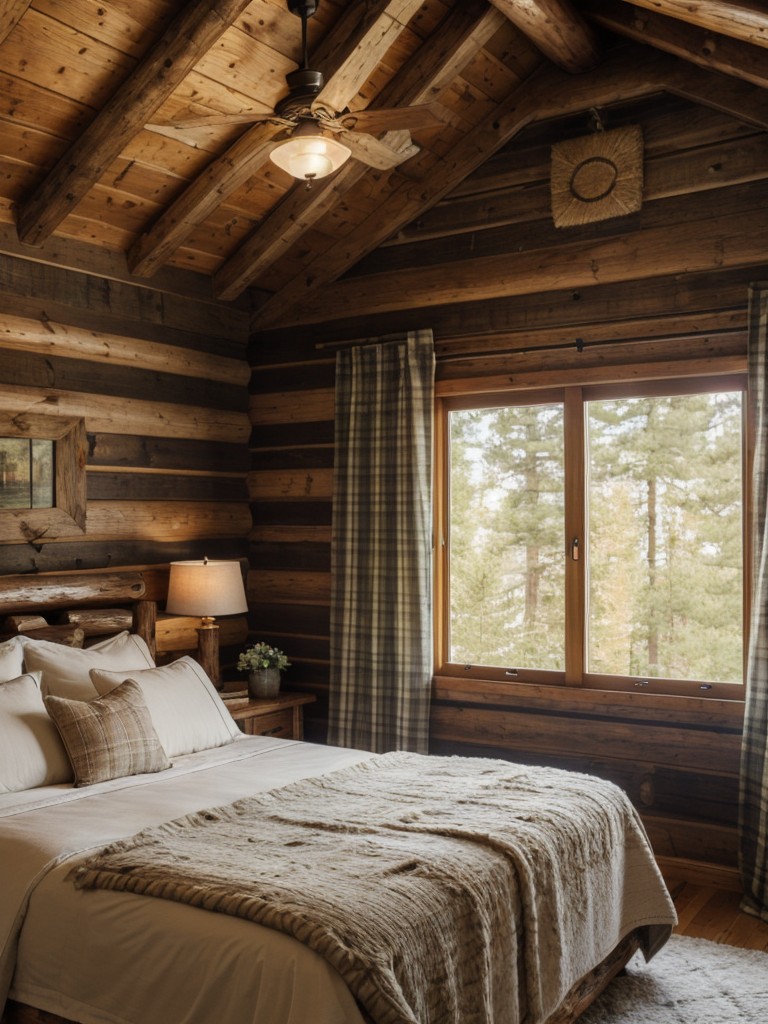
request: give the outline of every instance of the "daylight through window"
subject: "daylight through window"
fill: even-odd
[[[447,500],[442,669],[464,674],[487,668],[486,676],[603,687],[643,687],[652,692],[716,692],[742,685],[744,666],[744,394],[740,377],[707,382],[686,381],[638,388],[595,386],[516,396],[445,400]]]
[[[54,504],[54,453],[53,442],[47,439],[8,437],[0,437],[0,509],[22,509],[51,508]]]

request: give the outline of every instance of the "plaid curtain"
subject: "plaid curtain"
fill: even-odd
[[[749,384],[756,410],[753,528],[753,597],[751,614],[745,721],[742,745],[740,800],[740,859],[745,891],[742,909],[768,922],[768,515],[768,292],[768,283],[751,286],[749,306]]]
[[[432,667],[431,536],[432,450],[435,359],[431,331],[421,331],[398,340],[348,348],[337,353],[332,551],[331,667],[328,743],[382,753],[400,749],[427,753]]]

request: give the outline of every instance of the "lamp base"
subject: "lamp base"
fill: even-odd
[[[216,689],[220,690],[222,686],[219,655],[219,627],[211,617],[203,617],[201,625],[198,629],[198,646],[196,659],[211,680]]]

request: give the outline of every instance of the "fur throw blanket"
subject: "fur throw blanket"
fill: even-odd
[[[501,761],[392,753],[319,777],[306,779],[223,807],[186,816],[109,847],[72,872],[77,887],[114,889],[170,899],[243,917],[292,935],[328,959],[376,1024],[512,1024],[545,1021],[575,982],[605,957],[624,934],[641,925],[659,925],[659,945],[668,934],[675,915],[632,805],[617,787],[596,778],[553,769],[534,769]]]

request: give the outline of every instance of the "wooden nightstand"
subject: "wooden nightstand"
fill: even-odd
[[[241,730],[248,735],[264,735],[275,736],[286,739],[303,739],[303,706],[317,700],[313,694],[287,692],[274,698],[252,699],[245,697],[228,698],[224,692],[222,696],[229,711]]]

